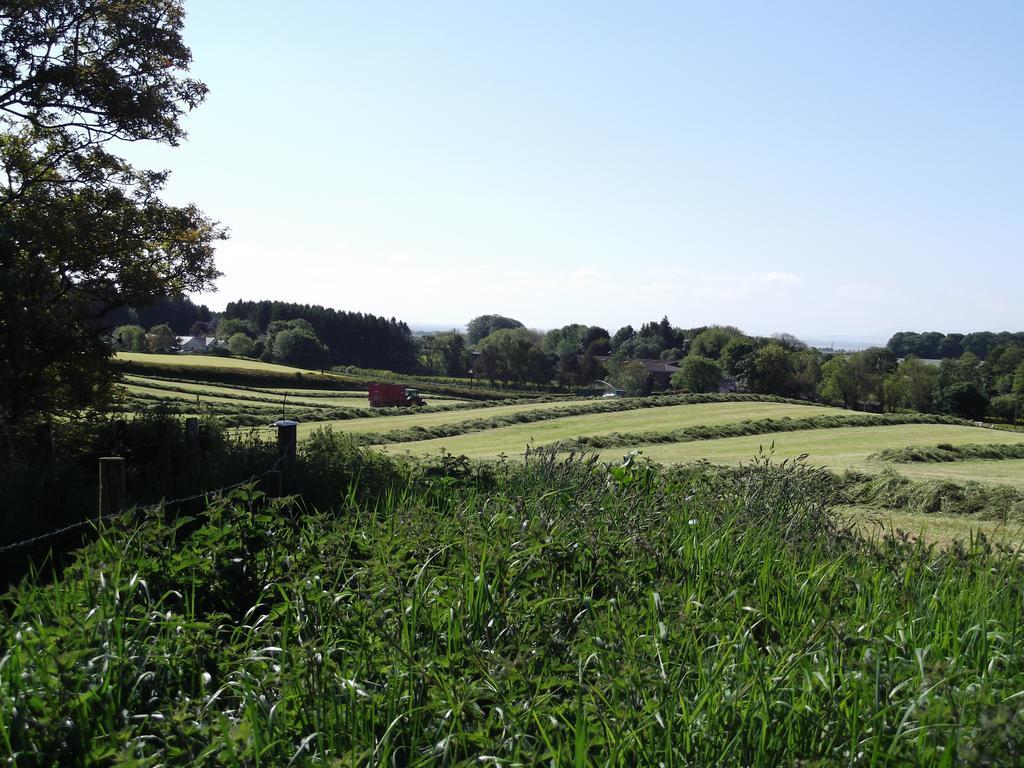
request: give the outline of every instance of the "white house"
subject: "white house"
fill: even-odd
[[[191,336],[178,336],[177,341],[180,353],[205,353],[215,347],[219,346],[219,343],[215,337]]]

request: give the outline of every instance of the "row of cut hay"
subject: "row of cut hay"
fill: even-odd
[[[365,376],[329,372],[322,374],[315,371],[296,371],[292,373],[267,369],[231,367],[229,359],[225,359],[225,365],[193,365],[118,358],[114,361],[121,371],[139,375],[259,387],[283,387],[299,389],[316,389],[344,391],[366,391],[370,383],[385,381],[403,384],[418,383],[415,377],[392,372],[384,372],[379,376]],[[424,393],[435,393],[470,400],[499,400],[509,397],[510,391],[484,387],[463,387],[425,382],[420,387]],[[543,392],[513,391],[516,397],[529,399],[551,395]]]
[[[719,393],[697,394],[691,393],[640,398],[600,399],[580,404],[547,409],[539,408],[491,418],[474,419],[431,427],[413,426],[406,429],[377,433],[366,433],[359,436],[359,441],[366,445],[385,445],[451,437],[521,424],[527,424],[575,416],[622,412],[650,408],[715,403],[746,402],[764,402],[821,407],[807,401],[764,395],[733,393]],[[592,447],[582,444],[565,446],[567,450],[574,447]],[[836,415],[835,420],[847,417]]]
[[[940,424],[969,426],[973,423],[958,418],[943,415],[925,414],[838,414],[796,419],[787,418],[753,420],[729,424],[687,427],[670,431],[653,431],[633,433],[613,433],[605,435],[585,436],[552,444],[557,450],[596,450],[632,446],[689,442],[783,432],[819,429],[831,429],[916,424]]]
[[[924,514],[971,515],[1003,520],[1024,518],[1024,491],[1008,486],[998,486],[973,482],[960,484],[950,481],[909,479],[889,470],[876,474],[848,470],[840,474],[818,467],[820,484],[815,493],[818,499],[833,505],[859,505]],[[736,466],[713,465],[704,460],[669,467],[664,470],[681,482],[691,482],[696,478],[714,477],[741,488],[752,477],[751,470],[761,466],[773,466],[770,458],[763,453],[748,464]],[[786,460],[782,466],[803,465],[801,460]]]
[[[934,446],[916,446],[886,449],[870,455],[867,460],[881,462],[904,463],[953,462],[971,460],[996,460],[1024,458],[1024,443],[1016,444],[970,444],[956,445],[944,443]]]

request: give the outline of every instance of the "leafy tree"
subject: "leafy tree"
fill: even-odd
[[[631,325],[626,325],[616,331],[610,342],[610,349],[615,354],[624,343],[633,340],[636,336],[636,332]]]
[[[696,393],[717,392],[722,378],[722,367],[717,361],[706,357],[690,354],[682,362],[679,370],[672,375],[671,382],[673,388]]]
[[[255,349],[255,342],[250,336],[243,332],[237,332],[228,339],[228,348],[232,355],[240,357],[252,357]]]
[[[523,387],[527,382],[542,384],[549,382],[554,373],[554,367],[549,356],[540,348],[540,337],[536,333],[520,327],[499,329],[488,336],[478,344],[483,371],[491,381],[498,380],[515,383]]]
[[[989,414],[994,417],[1007,423],[1016,424],[1019,414],[1020,409],[1018,399],[1011,394],[994,397],[989,401]]]
[[[982,389],[975,383],[971,381],[960,381],[952,384],[944,389],[942,395],[942,401],[943,409],[947,412],[966,419],[981,420],[988,409],[989,399]]]
[[[660,335],[648,334],[643,335],[639,334],[633,338],[622,343],[615,352],[615,356],[622,360],[635,359],[659,359],[661,353],[665,347],[663,339]]]
[[[122,325],[115,329],[112,335],[113,344],[115,349],[119,351],[142,352],[148,351],[145,329],[137,325]]]
[[[584,386],[589,386],[598,379],[602,378],[607,375],[602,362],[597,359],[598,354],[604,354],[599,350],[607,350],[608,338],[599,338],[592,342],[585,351],[580,360],[579,382]]]
[[[792,355],[776,341],[771,341],[755,353],[748,374],[748,385],[753,392],[786,396],[794,394],[798,388]]]
[[[567,350],[560,355],[558,359],[557,370],[557,376],[559,384],[571,388],[580,386],[581,380],[581,370],[580,359],[576,352]]]
[[[213,263],[213,244],[225,234],[193,206],[171,207],[159,198],[167,174],[141,171],[109,152],[110,142],[150,140],[175,145],[185,136],[179,119],[204,99],[206,87],[185,76],[192,58],[181,37],[184,15],[181,0],[34,0],[5,3],[0,12],[0,274],[0,356],[5,363],[0,374],[0,420],[14,428],[40,416],[101,404],[114,378],[106,336],[114,323],[106,319],[116,307],[144,307],[160,298],[209,288],[218,274]]]
[[[222,340],[229,340],[234,336],[239,333],[246,335],[252,339],[258,338],[259,330],[251,320],[238,318],[232,318],[224,317],[218,321],[215,334],[216,338]]]
[[[789,351],[798,351],[807,349],[807,344],[792,334],[788,333],[777,333],[771,337],[785,349]]]
[[[747,337],[737,336],[730,339],[723,348],[720,355],[720,361],[726,374],[738,377],[745,377],[757,348],[753,340]]]
[[[831,403],[841,403],[848,408],[854,407],[859,399],[859,393],[856,388],[847,358],[842,355],[837,355],[824,362],[822,366],[821,395],[825,400]]]
[[[623,390],[629,395],[634,396],[647,395],[651,392],[652,377],[650,373],[640,361],[630,361],[621,365],[615,375],[614,381],[617,387]]]
[[[709,358],[718,359],[726,345],[733,339],[743,337],[742,332],[737,328],[730,326],[712,326],[693,337],[688,350],[688,354]]]
[[[469,357],[464,336],[456,330],[431,334],[420,337],[419,342],[421,363],[425,371],[430,373],[458,377],[465,376],[469,367]]]
[[[589,349],[593,349],[593,354],[598,355],[608,355],[611,353],[610,334],[605,328],[595,325],[589,327],[582,341],[581,347],[584,352]]]
[[[914,356],[908,356],[899,365],[899,372],[907,381],[906,405],[912,409],[921,412],[930,412],[934,409],[933,402],[934,393],[939,375],[939,368],[933,365],[929,365]]]
[[[273,345],[275,358],[281,363],[304,368],[321,368],[325,362],[327,351],[312,332],[298,327],[290,327],[275,334]]]
[[[461,333],[454,331],[436,335],[435,338],[440,348],[443,373],[448,376],[461,377],[466,375],[469,365],[469,357],[465,337]]]
[[[341,311],[321,306],[264,300],[230,302],[225,309],[224,317],[249,320],[260,332],[267,332],[272,324],[279,321],[303,320],[309,324],[316,336],[329,349],[332,363],[411,372],[417,367],[417,348],[410,329],[404,322],[368,314]]]
[[[585,348],[584,339],[588,330],[587,326],[580,324],[571,324],[547,332],[541,340],[541,346],[545,352],[559,357],[568,352],[578,354]]]
[[[892,412],[904,407],[908,404],[910,397],[911,383],[909,377],[897,370],[884,376],[882,382],[882,402],[883,410]]]
[[[178,297],[161,297],[151,304],[146,306],[118,307],[111,310],[105,316],[104,321],[113,326],[128,324],[150,327],[164,323],[168,325],[177,333],[182,335],[203,336],[210,335],[207,325],[212,322],[212,314],[207,306],[194,303],[187,295]]]
[[[177,338],[172,329],[166,324],[161,324],[150,328],[146,335],[147,346],[150,352],[157,353],[169,353],[175,350],[177,343]]]
[[[477,316],[467,323],[467,339],[470,345],[477,344],[497,330],[522,328],[523,324],[520,321],[497,314]]]

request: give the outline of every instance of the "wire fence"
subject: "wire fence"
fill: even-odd
[[[87,518],[76,522],[20,541],[0,546],[0,555],[34,546],[70,533],[96,525],[101,522],[117,518],[130,511],[140,512],[160,509],[218,496],[240,487],[258,482],[280,469],[287,457],[282,453],[271,467],[261,473],[255,474],[244,480],[212,490],[206,490],[189,496],[166,500],[143,506],[135,506],[112,513]]]

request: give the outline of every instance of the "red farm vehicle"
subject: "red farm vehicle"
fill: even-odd
[[[370,383],[368,396],[371,407],[400,407],[423,406],[427,403],[419,395],[418,390],[407,388],[401,385],[392,384]]]

